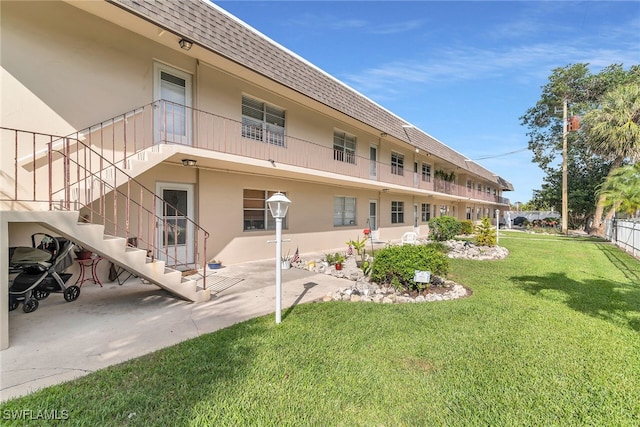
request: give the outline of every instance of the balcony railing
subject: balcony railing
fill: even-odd
[[[465,187],[435,179],[423,180],[421,173],[412,172],[395,164],[383,162],[349,152],[338,152],[331,143],[322,144],[283,134],[281,128],[271,131],[269,126],[259,126],[253,123],[247,123],[166,101],[161,100],[122,114],[76,133],[72,137],[83,142],[115,165],[126,167],[128,161],[141,150],[157,144],[180,144],[217,152],[273,162],[341,176],[357,178],[463,197],[470,197],[499,204],[502,198],[479,192],[468,192]]]

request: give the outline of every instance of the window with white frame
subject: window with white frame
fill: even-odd
[[[471,180],[467,180],[467,188],[472,190],[473,188],[473,182]]]
[[[445,205],[441,205],[440,208],[440,216],[446,216],[447,212],[447,206]]]
[[[338,131],[334,131],[334,140],[333,144],[334,154],[334,160],[340,161],[348,163],[355,164],[356,162],[356,137],[347,133]]]
[[[335,196],[334,199],[334,212],[333,216],[334,220],[334,226],[339,226],[356,225],[356,197],[351,197]]]
[[[478,192],[482,192],[482,185],[483,184],[479,183],[477,185],[477,190]]]
[[[247,189],[243,189],[243,231],[266,230],[275,230],[275,220],[272,216],[268,207],[266,200],[278,191]],[[283,228],[287,228],[286,217],[282,221]]]
[[[403,176],[404,174],[404,156],[400,154],[392,152],[391,157],[391,173],[397,175]]]
[[[404,202],[400,201],[391,201],[391,223],[394,224],[404,223]]]
[[[470,207],[466,207],[466,218],[467,220],[471,220],[472,218],[472,208]]]
[[[422,222],[427,222],[430,220],[431,212],[431,206],[432,205],[423,203],[422,205],[421,203],[421,218]]]
[[[481,208],[476,208],[476,220],[480,220],[481,218]]]
[[[422,177],[422,181],[429,182],[431,181],[431,166],[428,164],[422,163],[422,171],[421,175]]]
[[[285,136],[285,110],[244,95],[242,97],[242,137],[264,142],[268,142],[274,145],[285,146],[284,134]]]

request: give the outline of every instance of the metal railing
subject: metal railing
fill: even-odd
[[[0,178],[0,200],[12,208],[60,210],[78,210],[82,221],[104,225],[106,234],[125,238],[125,243],[135,239],[138,248],[146,251],[151,260],[159,258],[172,267],[196,267],[196,259],[206,268],[206,245],[210,234],[186,215],[129,175],[112,160],[107,159],[103,154],[78,139],[5,128],[0,128],[2,147],[2,174]],[[206,274],[203,274],[203,286],[206,290]],[[127,156],[123,155],[119,161],[125,160]]]
[[[494,203],[508,203],[507,199],[436,179],[423,180],[419,173],[387,163],[350,153],[338,155],[332,144],[322,144],[283,134],[281,130],[272,131],[267,127],[261,127],[253,123],[247,123],[164,100],[160,100],[135,109],[75,133],[73,137],[91,147],[114,164],[126,168],[127,162],[140,151],[158,144],[178,144],[233,155],[299,167],[303,169],[335,174],[340,177],[352,177],[464,197],[469,197]]]
[[[640,257],[640,218],[634,218],[630,219],[617,219],[607,220],[605,224],[605,238],[611,241],[619,247],[636,257]]]

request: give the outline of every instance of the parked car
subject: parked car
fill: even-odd
[[[526,225],[527,221],[526,217],[520,216],[519,216],[513,219],[513,225],[516,226],[522,226]]]

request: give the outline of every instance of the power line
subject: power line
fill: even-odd
[[[494,155],[490,155],[479,157],[471,160],[482,160],[500,157],[506,156],[518,153],[524,151],[528,150],[528,146],[523,148],[510,152]]]

